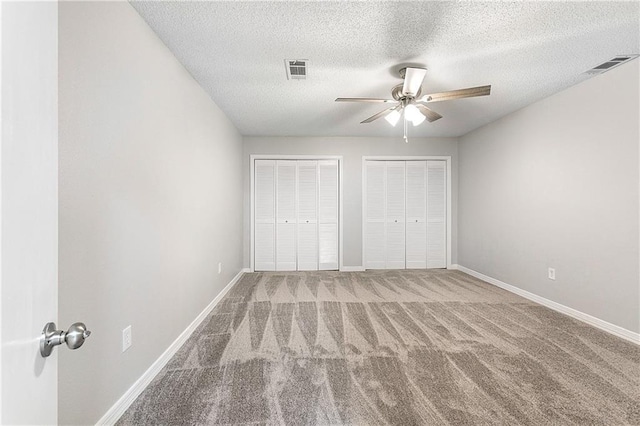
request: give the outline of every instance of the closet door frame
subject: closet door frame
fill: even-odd
[[[362,159],[362,249],[362,269],[365,270],[366,260],[366,248],[365,244],[366,232],[366,222],[365,220],[367,200],[366,193],[367,182],[366,167],[366,161],[417,161],[438,160],[445,161],[446,173],[446,210],[446,268],[451,270],[452,266],[451,260],[452,258],[452,203],[451,156],[363,156]]]
[[[255,272],[255,160],[337,160],[338,164],[338,204],[339,209],[338,214],[338,242],[339,270],[343,270],[343,156],[333,155],[281,155],[273,154],[265,155],[259,154],[253,155],[250,155],[250,236],[250,267],[248,272]]]

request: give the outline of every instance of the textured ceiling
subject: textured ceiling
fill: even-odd
[[[337,136],[400,136],[401,126],[393,128],[383,119],[370,124],[358,124],[361,120],[383,109],[382,104],[334,103],[336,97],[389,97],[391,88],[401,82],[396,70],[403,63],[423,64],[429,69],[422,89],[426,93],[492,84],[492,96],[435,103],[429,106],[443,115],[442,119],[409,130],[412,136],[459,136],[500,117],[588,78],[583,72],[619,54],[639,53],[640,2],[346,2],[300,2],[278,1],[256,2],[163,2],[131,2],[139,13],[244,135]],[[310,63],[308,80],[287,81],[284,59],[309,59]]]

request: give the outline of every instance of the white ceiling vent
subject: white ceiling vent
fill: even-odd
[[[286,59],[285,62],[287,75],[287,79],[292,80],[302,80],[307,78],[309,61],[305,59],[300,59],[292,60]]]
[[[590,74],[590,75],[603,73],[612,69],[639,56],[638,54],[631,54],[629,55],[619,55],[591,69],[585,72],[585,74]]]

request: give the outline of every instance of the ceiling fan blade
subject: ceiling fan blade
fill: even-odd
[[[426,118],[429,122],[433,122],[443,117],[438,113],[423,105],[419,103],[414,104]]]
[[[382,103],[386,103],[397,102],[396,100],[390,99],[368,98],[338,98],[334,100],[337,102],[361,102]]]
[[[389,114],[394,110],[398,107],[397,106],[393,106],[395,107],[392,107],[377,113],[370,117],[362,121],[360,124],[363,124],[372,122]]]
[[[404,82],[402,90],[402,94],[406,96],[411,96],[415,97],[421,87],[423,82],[426,75],[426,69],[420,68],[411,68],[407,67],[405,71]]]
[[[450,100],[470,97],[485,96],[490,94],[491,90],[491,85],[482,86],[469,88],[450,91],[431,94],[426,95],[421,98],[420,101],[425,102],[434,102]]]

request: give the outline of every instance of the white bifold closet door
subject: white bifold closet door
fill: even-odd
[[[296,224],[297,220],[296,209],[296,180],[297,161],[285,160],[276,160],[276,233],[275,237],[276,247],[276,270],[281,271],[295,271],[297,267],[296,245]]]
[[[447,214],[446,209],[446,161],[427,161],[427,268],[447,268],[446,255],[446,218]]]
[[[319,270],[335,270],[339,268],[339,260],[338,243],[339,227],[338,160],[319,160],[318,165],[319,177],[318,198],[319,202],[318,215],[319,226],[318,230],[319,240]]]
[[[446,268],[446,199],[446,161],[438,160],[416,161],[365,161],[366,185],[366,198],[364,224],[365,269],[407,269]]]
[[[404,269],[405,267],[405,203],[405,161],[387,161],[386,164],[386,230],[386,269]]]
[[[338,160],[255,160],[254,179],[254,270],[259,271],[284,271],[335,270],[339,268],[339,181]]]
[[[254,178],[255,176],[255,217],[254,221],[255,243],[255,260],[254,269],[262,271],[275,271],[276,267],[275,260],[275,169],[276,161],[270,160],[256,160]]]
[[[301,271],[318,270],[318,166],[317,161],[297,161],[297,190],[298,198],[297,221],[298,225],[297,230],[297,270]]]
[[[386,180],[386,163],[383,161],[365,161],[366,185],[366,193],[364,242],[365,248],[365,269],[384,269],[386,266],[386,243],[385,239],[386,217],[386,198],[385,194]]]
[[[427,172],[427,161],[406,161],[406,269],[425,269],[427,265]]]

